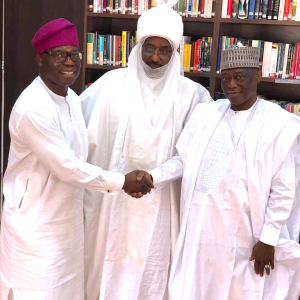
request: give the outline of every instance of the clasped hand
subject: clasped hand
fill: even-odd
[[[142,171],[136,170],[134,171],[129,173],[125,175],[125,182],[123,186],[123,189],[126,193],[135,198],[140,198],[148,193],[150,193],[151,189],[154,187],[152,177],[150,174],[145,171]]]

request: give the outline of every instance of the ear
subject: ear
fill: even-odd
[[[42,67],[43,64],[42,63],[43,59],[41,55],[39,54],[37,54],[35,58],[35,60],[38,66],[41,67]]]
[[[261,81],[262,75],[262,70],[263,69],[259,68],[255,76],[255,77],[257,84]]]

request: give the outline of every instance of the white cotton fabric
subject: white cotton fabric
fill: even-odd
[[[142,45],[147,37],[155,36],[164,38],[171,42],[173,49],[177,50],[179,47],[183,33],[183,24],[182,17],[169,6],[165,4],[161,4],[149,10],[142,14],[138,21],[137,28],[137,33],[138,43]]]
[[[98,80],[80,96],[85,119],[88,126],[89,154],[88,161],[111,171],[126,173],[137,169],[151,170],[175,155],[175,144],[183,127],[196,104],[200,102],[212,101],[208,91],[198,84],[180,75],[180,61],[178,53],[174,53],[168,65],[163,68],[163,74],[155,74],[151,78],[147,76],[141,58],[141,45],[137,45],[130,55],[128,68],[108,72]],[[122,192],[115,196],[101,195],[87,191],[84,200],[85,224],[85,238],[86,294],[88,300],[102,299],[111,300],[162,300],[166,296],[166,292],[172,248],[177,238],[179,222],[178,208],[180,183],[175,182],[162,189],[152,190],[151,193],[138,200],[133,198]]]
[[[151,172],[156,185],[178,177],[183,173],[181,197],[181,226],[170,277],[169,290],[169,299],[174,300],[238,299],[249,300],[297,300],[300,292],[299,276],[300,258],[300,245],[294,241],[291,229],[299,231],[299,224],[293,218],[293,211],[299,209],[299,201],[295,206],[295,182],[300,179],[296,177],[297,163],[299,156],[300,119],[261,99],[250,113],[242,113],[243,117],[235,125],[243,127],[242,138],[237,139],[230,126],[233,116],[229,111],[229,101],[224,99],[212,104],[198,105],[178,141],[179,158],[171,160]],[[270,276],[261,277],[255,274],[253,263],[249,261],[253,247],[258,240],[275,246],[275,267]],[[214,173],[208,171],[216,165]],[[211,176],[208,184],[204,179]],[[251,121],[247,125],[249,116]]]
[[[13,295],[14,300],[62,300],[84,300],[84,253],[83,202],[84,187],[94,190],[104,191],[108,189],[117,192],[122,188],[124,181],[124,175],[105,171],[100,168],[86,163],[88,145],[85,125],[78,96],[69,88],[67,97],[56,95],[48,88],[38,76],[23,92],[14,105],[10,119],[9,127],[11,136],[11,145],[7,169],[4,178],[4,195],[5,199],[1,225],[0,274],[0,300],[7,300],[9,292]]]

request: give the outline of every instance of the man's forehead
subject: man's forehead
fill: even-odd
[[[149,36],[151,37],[147,37],[144,42],[144,45],[150,45],[157,46],[159,44],[160,47],[167,47],[171,46],[170,42],[165,38],[156,36]]]
[[[234,68],[230,69],[226,69],[221,71],[221,75],[225,74],[229,74],[231,73],[235,75],[238,74],[242,74],[250,72],[258,71],[258,69],[256,68]]]

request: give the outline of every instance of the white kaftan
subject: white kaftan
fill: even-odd
[[[151,172],[154,179],[155,186],[183,174],[181,201],[181,222],[180,233],[176,247],[175,259],[171,271],[169,287],[169,298],[173,300],[205,300],[209,299],[222,300],[297,300],[300,292],[300,283],[293,281],[300,264],[300,245],[293,241],[285,223],[290,216],[295,195],[295,167],[299,145],[300,122],[297,118],[271,103],[261,100],[247,111],[235,113],[229,109],[229,101],[225,99],[212,104],[198,105],[180,138],[177,145],[180,158],[173,159]],[[254,263],[249,261],[253,247],[258,239],[265,243],[275,246],[275,269],[271,271],[271,275],[262,278],[254,273]]]
[[[100,195],[87,191],[84,198],[86,251],[85,258],[86,268],[87,300],[95,300],[100,295],[99,299],[114,300],[126,299],[135,300],[161,300],[165,295],[168,277],[170,260],[170,246],[176,242],[179,226],[178,210],[180,191],[180,182],[175,182],[162,189],[154,191],[140,199],[135,199],[122,192],[115,196]],[[128,77],[128,69],[109,71],[81,95],[83,111],[88,125],[89,153],[88,161],[109,170],[125,173],[138,169],[150,170],[164,162],[175,154],[175,144],[180,133],[191,112],[197,103],[211,100],[208,91],[198,84],[186,78],[180,76],[178,85],[174,87],[174,99],[170,111],[160,129],[152,124],[156,122],[160,123],[160,119],[154,121],[158,114],[156,93],[144,90],[141,98],[130,99],[135,97],[135,86],[130,86],[130,81],[125,81]]]
[[[0,271],[0,300],[7,300],[9,292],[16,300],[84,300],[84,263],[83,196],[84,187],[95,190],[112,190],[116,192],[122,188],[124,181],[124,175],[106,171],[85,162],[87,157],[87,141],[86,130],[78,96],[70,88],[66,97],[58,96],[48,89],[39,76],[23,92],[16,102],[11,114],[9,126],[11,137],[11,144],[8,165],[4,178],[4,193],[5,197],[1,228]]]

